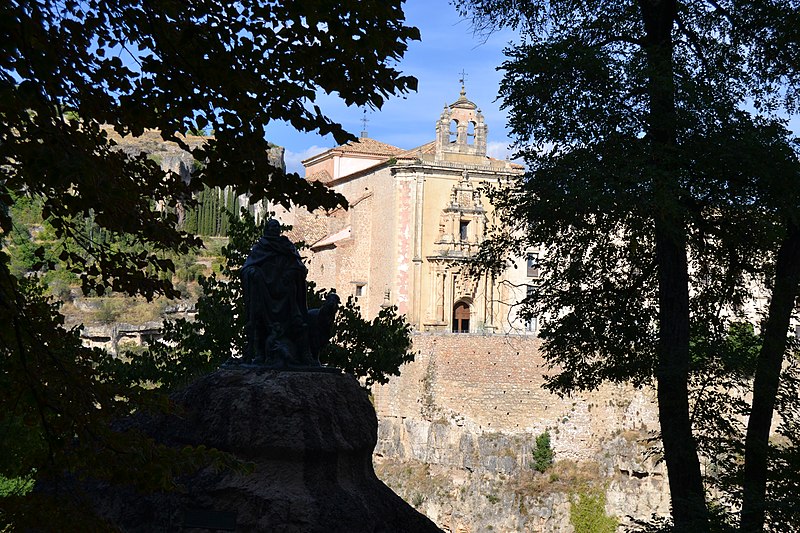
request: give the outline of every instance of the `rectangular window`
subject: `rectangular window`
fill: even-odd
[[[533,278],[539,278],[538,258],[538,254],[534,253],[528,253],[526,257],[527,276]]]
[[[469,221],[461,220],[460,223],[460,239],[463,243],[468,241],[468,235]]]
[[[536,317],[529,318],[525,322],[525,331],[527,332],[536,333],[538,326],[538,321]],[[535,289],[535,285],[528,284],[530,285],[526,285],[526,298],[529,299],[533,296]]]
[[[354,296],[359,297],[364,296],[365,292],[365,284],[356,284],[354,290]]]

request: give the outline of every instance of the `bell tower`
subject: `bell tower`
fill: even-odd
[[[462,77],[462,85],[459,98],[452,104],[446,105],[436,125],[436,160],[452,160],[466,162],[473,162],[473,160],[482,160],[486,157],[487,141],[487,126],[480,110],[475,103],[467,99]]]

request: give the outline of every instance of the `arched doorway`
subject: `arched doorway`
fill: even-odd
[[[453,311],[452,331],[455,333],[469,333],[470,311],[470,307],[466,302],[460,301],[455,304]]]

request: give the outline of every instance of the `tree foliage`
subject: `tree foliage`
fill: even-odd
[[[24,299],[25,306],[19,305],[17,315],[11,315],[8,304],[0,308],[0,333],[3,339],[17,339],[16,347],[6,345],[0,383],[4,408],[1,413],[3,452],[0,462],[4,478],[24,480],[34,475],[38,479],[57,480],[67,471],[117,482],[123,481],[143,490],[175,488],[175,475],[188,472],[210,462],[218,467],[235,465],[223,453],[207,450],[174,449],[154,443],[149,437],[138,432],[113,429],[111,423],[138,410],[163,411],[169,407],[165,398],[129,381],[125,376],[110,371],[112,356],[106,352],[82,347],[77,329],[65,330],[57,305],[42,296],[43,288],[35,278],[19,280],[16,284],[17,293],[1,292],[4,303],[10,298]],[[54,506],[50,494],[20,491],[4,497],[0,511],[0,522],[5,526],[13,522],[18,527],[59,523],[70,509],[83,506],[79,494],[69,494],[71,501]],[[70,529],[70,522],[60,523],[59,528]],[[85,526],[75,523],[75,529]]]
[[[317,92],[335,93],[349,105],[380,107],[386,97],[415,88],[417,80],[400,75],[392,65],[406,50],[406,41],[419,38],[417,29],[404,26],[400,2],[252,1],[234,3],[172,2],[143,3],[120,1],[60,2],[5,2],[1,12],[5,33],[2,45],[0,97],[0,156],[4,186],[0,200],[10,206],[14,192],[43,198],[45,218],[51,219],[60,239],[77,239],[70,218],[87,216],[92,209],[98,225],[168,249],[185,251],[198,241],[177,229],[174,214],[151,209],[154,200],[171,209],[205,186],[231,186],[241,192],[249,192],[254,201],[264,198],[281,203],[332,207],[344,200],[323,187],[286,174],[269,163],[265,127],[274,120],[286,121],[298,129],[333,135],[339,143],[353,138],[314,105]],[[90,241],[79,240],[86,252],[62,257],[82,275],[85,287],[100,287],[148,294],[170,290],[168,285],[134,274],[148,265],[167,268],[156,255],[108,251]],[[176,175],[164,172],[144,154],[132,158],[115,149],[105,125],[121,135],[139,135],[147,128],[157,129],[165,140],[171,140],[188,149],[180,132],[212,126],[216,136],[189,151],[203,164],[189,184]],[[8,234],[11,219],[0,213],[0,226]],[[86,254],[95,259],[87,265]]]
[[[224,260],[220,277],[216,273],[198,280],[204,292],[197,302],[197,314],[194,320],[180,319],[165,322],[163,340],[151,344],[147,352],[126,360],[115,360],[108,362],[115,367],[112,373],[127,376],[129,380],[170,390],[217,368],[221,364],[241,356],[243,348],[246,344],[244,301],[239,270],[244,263],[253,244],[264,233],[249,212],[243,209],[240,216],[228,214],[230,243],[222,249]],[[367,389],[375,383],[386,383],[390,375],[398,375],[400,366],[415,359],[411,351],[410,326],[395,306],[384,308],[374,320],[364,320],[355,299],[350,296],[337,312],[331,342],[320,354],[320,362],[343,370],[363,380]],[[308,282],[307,304],[309,309],[320,307],[328,291],[316,289],[314,282]]]
[[[400,366],[414,360],[414,354],[411,350],[411,328],[403,315],[398,314],[396,305],[382,308],[376,317],[369,321],[362,317],[356,298],[349,296],[337,313],[334,329],[334,338],[320,356],[323,363],[339,368],[364,380],[365,387],[369,389],[375,383],[386,384],[391,376],[399,375]],[[327,291],[316,291],[313,300],[322,302]]]
[[[547,386],[560,392],[595,388],[607,380],[657,385],[664,455],[669,474],[674,523],[678,531],[708,531],[709,521],[696,440],[703,417],[696,417],[698,397],[736,374],[719,352],[733,323],[744,319],[745,305],[756,297],[755,287],[769,292],[771,299],[754,367],[753,401],[745,449],[745,473],[740,479],[743,529],[760,530],[764,521],[764,492],[769,428],[785,353],[789,318],[800,278],[798,249],[800,196],[794,184],[800,174],[798,146],[775,111],[798,111],[800,7],[797,2],[667,1],[608,2],[465,0],[459,4],[484,30],[507,24],[520,29],[522,42],[508,48],[500,92],[528,172],[514,188],[492,198],[510,232],[500,232],[482,249],[481,258],[493,268],[502,268],[509,250],[522,254],[528,247],[544,244],[547,256],[540,260],[543,282],[528,300],[528,313],[544,316],[541,334],[547,359],[559,369]],[[752,356],[751,349],[740,345],[735,357]],[[701,357],[692,346],[709,348]]]
[[[332,135],[340,143],[354,138],[314,103],[319,92],[336,95],[348,105],[380,107],[387,97],[416,89],[416,79],[401,75],[395,67],[411,40],[419,39],[418,30],[405,25],[400,1],[246,0],[238,2],[89,0],[85,1],[12,1],[0,4],[0,225],[4,250],[0,254],[0,438],[0,474],[6,477],[59,475],[67,470],[101,478],[139,480],[142,486],[170,485],[172,472],[197,462],[199,456],[162,450],[141,436],[111,432],[107,421],[134,409],[163,408],[163,399],[112,371],[106,354],[81,348],[76,332],[65,330],[62,318],[36,287],[36,271],[59,265],[79,278],[84,291],[100,295],[110,290],[148,297],[177,295],[170,278],[175,266],[171,258],[202,244],[198,238],[178,227],[177,206],[193,206],[193,194],[208,188],[229,187],[252,198],[316,208],[345,204],[344,199],[316,183],[309,183],[270,164],[265,129],[273,121],[285,121],[300,130]],[[165,141],[174,141],[201,163],[189,182],[163,169],[145,154],[126,154],[115,144],[114,136],[136,136],[155,128]],[[11,206],[21,201],[37,202],[53,237],[47,246],[32,247],[25,235],[14,234]],[[33,502],[48,499],[36,491],[19,505],[2,502],[3,522],[25,516],[46,525],[51,516]],[[204,143],[190,148],[181,132],[214,130]],[[6,246],[23,247],[23,262],[12,273]],[[61,522],[60,528],[85,526],[77,520]],[[87,219],[97,231],[87,231]]]

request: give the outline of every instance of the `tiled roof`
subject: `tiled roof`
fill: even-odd
[[[415,160],[420,154],[425,155],[435,155],[435,141],[431,141],[422,145],[395,155],[395,158],[399,160]],[[511,168],[518,169],[524,169],[524,166],[514,162],[509,161]],[[507,161],[487,156],[486,157],[487,161],[503,163]]]
[[[356,141],[350,142],[344,145],[339,146],[333,149],[346,153],[359,153],[375,155],[394,156],[404,151],[403,149],[366,137],[362,137]]]
[[[412,149],[403,151],[395,156],[398,159],[415,159],[420,153],[426,155],[431,155],[435,153],[435,141],[431,141],[422,145]]]
[[[324,184],[329,182],[334,178],[325,170],[321,170],[308,176],[306,176],[306,180],[310,182],[318,181]]]
[[[330,245],[347,238],[350,238],[352,234],[351,226],[347,226],[347,227],[343,229],[336,233],[327,236],[323,238],[311,245],[312,249],[320,248],[325,246]]]
[[[485,158],[491,162],[507,163],[509,164],[511,168],[518,169],[525,169],[524,165],[517,163],[514,162],[510,160],[493,158],[493,157],[488,156]]]

